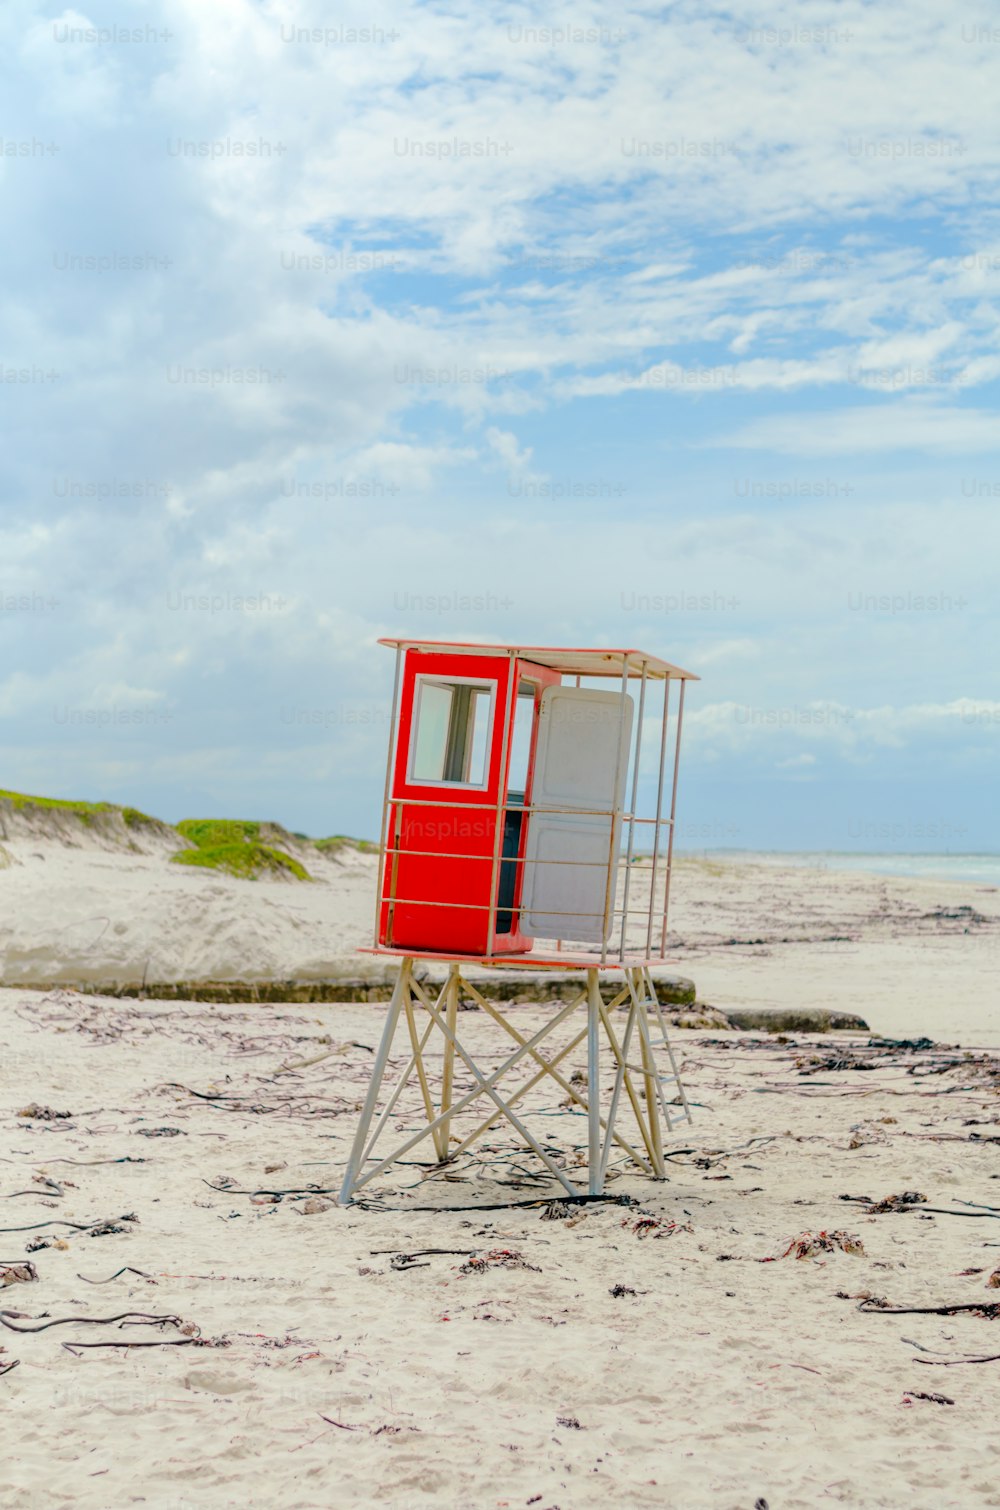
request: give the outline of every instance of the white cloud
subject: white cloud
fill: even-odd
[[[532,448],[528,447],[522,448],[514,434],[491,426],[486,429],[485,438],[489,446],[505,466],[512,476],[529,479],[541,475],[531,472]]]
[[[995,453],[998,447],[998,426],[996,413],[983,409],[962,408],[922,401],[881,399],[871,406],[771,415],[745,424],[712,441],[716,445],[805,456],[826,457],[892,452],[935,452],[959,457],[972,453]]]
[[[722,640],[716,643],[699,646],[696,653],[699,666],[704,667],[717,663],[741,662],[758,660],[763,653],[763,647],[757,642],[748,638]]]
[[[103,770],[52,739],[51,706],[111,692],[178,710],[171,755],[148,754],[158,782],[219,781],[233,750],[284,760],[276,704],[369,696],[383,674],[375,634],[403,627],[465,638],[638,641],[707,673],[691,704],[703,759],[723,765],[749,733],[774,758],[797,758],[807,737],[844,760],[915,746],[920,732],[950,734],[964,715],[920,713],[914,665],[933,709],[992,692],[983,626],[997,548],[995,498],[960,499],[962,468],[1000,480],[996,409],[982,389],[997,379],[999,145],[991,129],[997,49],[963,40],[965,26],[996,23],[985,4],[957,16],[940,0],[897,7],[781,1],[764,26],[753,10],[554,8],[543,24],[621,29],[624,38],[580,44],[540,41],[530,9],[391,1],[376,23],[357,0],[330,11],[317,0],[153,0],[127,21],[175,33],[132,49],[56,40],[42,0],[9,0],[0,13],[10,136],[59,148],[0,160],[11,236],[0,249],[0,352],[5,363],[60,375],[3,384],[14,440],[0,459],[6,523],[0,545],[0,592],[36,591],[59,601],[29,620],[0,614],[0,704],[38,770]],[[851,613],[849,594],[964,593],[976,607],[949,618]],[[849,728],[740,730],[732,708],[856,709]],[[286,606],[269,613],[169,611],[171,592],[282,597]],[[732,447],[755,482],[784,487],[787,456],[824,460],[794,471],[792,493],[736,494]],[[142,267],[110,273],[56,266],[55,258],[110,254],[145,257]],[[474,616],[413,606],[406,592],[436,600],[473,590],[488,604]],[[329,34],[371,25],[396,34],[356,47]],[[871,464],[861,492],[807,491],[817,480],[855,487],[859,456]],[[932,483],[912,460],[930,454],[952,471]],[[505,490],[503,473],[559,486]],[[836,33],[822,46],[795,38],[816,25]],[[65,9],[57,21],[100,24],[100,15]],[[875,467],[906,459],[906,477]]]

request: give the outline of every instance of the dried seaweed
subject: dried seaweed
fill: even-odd
[[[964,1313],[974,1314],[985,1319],[995,1319],[1000,1316],[1000,1303],[981,1302],[946,1304],[935,1306],[895,1306],[881,1299],[867,1298],[862,1300],[858,1307],[859,1312],[893,1315],[908,1314],[941,1315],[948,1316]]]
[[[0,1233],[27,1232],[55,1226],[63,1226],[95,1236],[104,1235],[110,1231],[119,1232],[130,1230],[116,1223],[138,1223],[138,1217],[134,1212],[117,1218],[101,1219],[82,1224],[64,1219],[54,1219],[24,1226],[0,1229]]]
[[[121,1325],[152,1325],[163,1326],[170,1325],[187,1332],[191,1336],[200,1335],[200,1330],[191,1323],[185,1323],[179,1316],[173,1315],[160,1316],[152,1313],[126,1312],[107,1317],[74,1316],[49,1320],[35,1326],[19,1326],[12,1323],[10,1317],[19,1317],[21,1313],[0,1310],[0,1324],[12,1331],[22,1333],[38,1333],[57,1326],[72,1324],[107,1325],[117,1323]]]

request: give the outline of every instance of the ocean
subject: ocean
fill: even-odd
[[[708,858],[742,859],[841,871],[857,871],[911,878],[959,880],[1000,887],[1000,854],[935,853],[931,854],[900,853],[816,852],[756,852],[713,849],[709,850],[676,852]]]

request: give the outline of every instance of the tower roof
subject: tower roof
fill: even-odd
[[[407,650],[447,651],[457,654],[510,654],[568,675],[620,678],[625,664],[629,678],[641,676],[644,666],[649,679],[700,680],[698,676],[661,658],[634,648],[581,648],[529,646],[512,644],[489,644],[383,637],[377,643]]]

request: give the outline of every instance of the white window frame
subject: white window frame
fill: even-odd
[[[408,753],[406,781],[408,786],[433,787],[462,790],[486,791],[489,785],[495,717],[498,699],[499,679],[486,677],[464,676],[426,672],[416,674],[410,729],[410,743]],[[486,754],[483,782],[464,782],[415,778],[413,772],[417,749],[417,735],[419,726],[423,688],[425,684],[448,685],[470,685],[489,690],[490,704],[486,735]]]

